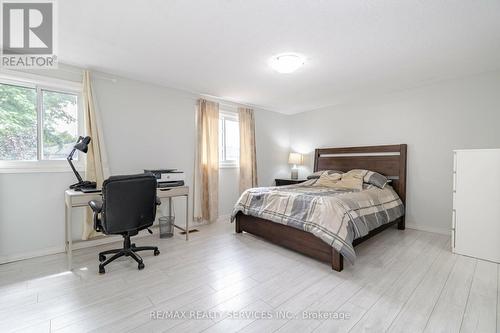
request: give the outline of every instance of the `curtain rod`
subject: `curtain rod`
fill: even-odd
[[[228,100],[226,100],[216,96],[205,94],[199,94],[200,97],[203,98],[217,102],[220,105],[235,108],[242,107],[247,108],[258,109],[259,107],[251,105],[252,104],[245,104]]]

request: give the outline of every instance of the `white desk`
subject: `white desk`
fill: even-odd
[[[91,193],[84,193],[72,190],[65,190],[65,238],[66,250],[68,261],[68,266],[71,271],[72,267],[72,252],[73,248],[72,233],[72,208],[77,207],[87,207],[90,200],[102,200],[101,192]],[[188,216],[189,208],[189,190],[188,186],[179,186],[181,187],[163,188],[157,188],[157,195],[160,199],[167,198],[169,199],[169,213],[171,216],[172,198],[184,196],[186,199],[186,213],[185,228],[175,225],[175,227],[185,232],[185,236],[186,242],[189,238],[189,221]]]

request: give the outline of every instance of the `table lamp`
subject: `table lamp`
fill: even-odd
[[[303,158],[302,154],[298,153],[290,153],[289,155],[288,164],[292,164],[293,166],[291,170],[291,179],[298,179],[298,170],[297,165],[299,165],[303,163]]]
[[[77,183],[70,185],[70,189],[73,189],[77,191],[82,191],[82,189],[96,189],[96,183],[89,181],[84,181],[80,175],[75,168],[72,162],[74,153],[78,150],[84,153],[87,153],[89,144],[92,139],[88,136],[84,137],[80,136],[77,141],[69,155],[68,154],[67,160],[76,177],[78,181]]]

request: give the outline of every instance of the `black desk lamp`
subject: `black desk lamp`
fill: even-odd
[[[92,189],[96,188],[96,183],[89,181],[84,181],[73,165],[72,161],[74,153],[78,150],[86,154],[88,150],[88,145],[92,139],[88,136],[84,137],[80,136],[77,141],[67,158],[68,162],[70,165],[78,181],[76,184],[70,185],[70,189],[73,189],[79,191],[83,189]]]

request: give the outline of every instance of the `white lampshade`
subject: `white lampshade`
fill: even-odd
[[[303,158],[302,154],[298,153],[290,153],[289,156],[288,163],[290,164],[299,165],[303,163]]]

